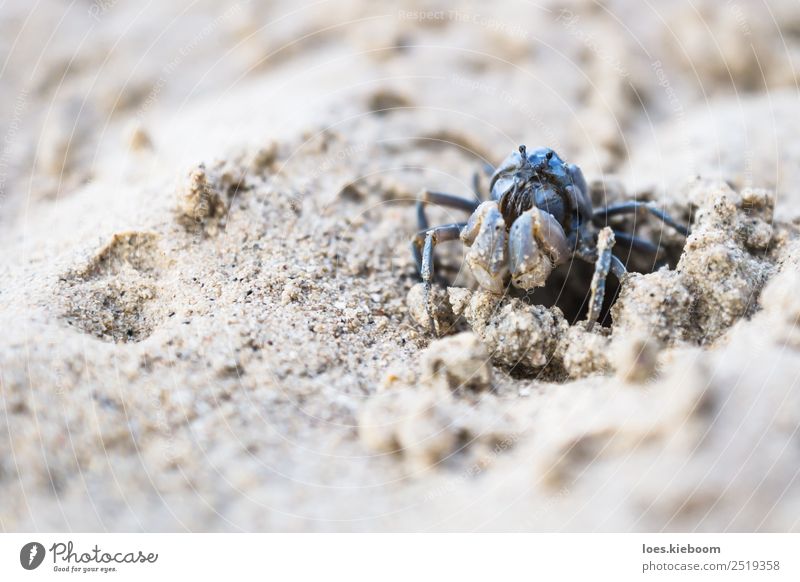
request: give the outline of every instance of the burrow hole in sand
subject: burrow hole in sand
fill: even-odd
[[[590,287],[594,271],[594,266],[578,259],[573,259],[553,271],[545,286],[528,293],[517,290],[511,292],[533,304],[547,307],[556,306],[563,312],[566,320],[572,324],[586,319],[590,297]],[[615,255],[622,260],[629,272],[648,273],[663,267],[676,268],[686,240],[681,238],[680,242],[673,242],[664,245],[663,253],[657,259],[641,252],[632,251],[620,246],[615,248]],[[613,324],[611,310],[620,292],[620,285],[615,276],[610,274],[607,279],[604,303],[599,322],[607,328]]]

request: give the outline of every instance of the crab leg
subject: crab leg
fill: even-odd
[[[595,264],[595,269],[591,284],[591,296],[587,320],[587,329],[591,330],[598,319],[603,305],[606,282],[609,271],[613,271],[619,279],[625,272],[625,268],[619,259],[613,256],[612,252],[615,241],[614,233],[611,228],[606,227],[598,233],[597,248],[597,258]]]
[[[481,180],[479,171],[474,171],[472,178],[472,184],[475,197],[479,201],[483,201],[484,198],[481,187]],[[487,162],[482,163],[482,170],[486,177],[491,178],[494,172],[494,167]]]
[[[459,196],[445,193],[423,190],[417,201],[417,213],[418,229],[425,230],[429,228],[428,220],[425,214],[425,204],[435,204],[441,206],[463,210],[472,213],[479,205],[478,201],[466,199]]]
[[[477,208],[479,202],[459,197],[455,195],[438,192],[423,190],[418,199],[417,204],[417,219],[419,232],[415,239],[416,243],[412,244],[412,254],[417,268],[418,274],[422,275],[422,254],[425,231],[429,230],[429,225],[425,211],[425,205],[430,203],[442,206],[464,210],[471,213]]]
[[[614,231],[616,242],[624,245],[632,249],[654,255],[658,255],[663,248],[643,239],[615,229]]]
[[[433,282],[434,270],[433,253],[435,247],[438,243],[458,239],[461,231],[466,223],[453,223],[436,227],[417,233],[412,242],[412,251],[416,260],[418,256],[418,266],[425,289],[425,301],[428,314],[438,333],[438,323],[433,314],[430,291]]]
[[[689,229],[680,224],[666,213],[650,203],[639,201],[630,201],[611,205],[598,209],[594,212],[593,219],[595,222],[599,219],[606,219],[612,216],[634,213],[641,209],[645,210],[666,224],[672,227],[681,234],[685,236],[689,235]]]

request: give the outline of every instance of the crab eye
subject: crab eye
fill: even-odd
[[[546,155],[546,158],[548,161],[552,159],[554,155],[554,153],[551,149],[551,151],[548,151]]]

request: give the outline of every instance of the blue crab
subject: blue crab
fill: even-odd
[[[425,288],[426,310],[436,326],[430,292],[434,279],[434,248],[439,243],[459,239],[468,247],[466,262],[481,287],[493,293],[502,294],[509,284],[526,291],[544,286],[553,269],[575,257],[595,265],[586,326],[591,329],[601,313],[609,271],[621,282],[627,268],[612,252],[615,243],[620,242],[632,249],[658,255],[660,247],[646,240],[606,226],[609,217],[645,210],[686,237],[690,231],[654,205],[640,201],[621,202],[596,209],[592,205],[583,173],[578,166],[564,162],[551,148],[538,148],[529,153],[523,144],[492,172],[488,200],[482,199],[476,173],[474,200],[439,192],[423,191],[416,205],[419,229],[412,242],[412,252]],[[471,212],[468,221],[430,227],[425,213],[426,204],[435,204]]]

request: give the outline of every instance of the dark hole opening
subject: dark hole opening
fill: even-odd
[[[572,324],[586,319],[591,292],[590,288],[595,266],[578,259],[574,259],[553,271],[544,287],[536,289],[528,293],[520,292],[530,303],[548,307],[556,306],[563,312],[566,319]],[[644,253],[633,251],[620,245],[614,249],[614,253],[625,265],[628,272],[650,273],[664,265],[671,269],[675,268],[682,252],[684,240],[676,243],[663,244],[664,252],[657,259]],[[621,285],[614,275],[610,274],[607,279],[604,301],[599,321],[603,326],[608,327],[613,324],[611,309],[618,297]]]

